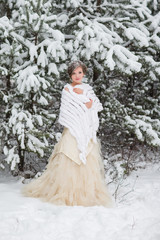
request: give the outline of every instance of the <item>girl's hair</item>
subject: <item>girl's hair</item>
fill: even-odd
[[[86,75],[87,69],[86,65],[82,62],[77,60],[78,61],[74,61],[69,64],[68,69],[68,73],[71,78],[73,72],[76,68],[81,67],[83,71],[84,75],[85,73]]]

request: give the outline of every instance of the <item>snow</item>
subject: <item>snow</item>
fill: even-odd
[[[35,118],[37,119],[39,126],[42,126],[43,124],[42,116],[40,115],[36,115]]]
[[[42,46],[41,48],[41,52],[38,58],[37,63],[39,65],[41,65],[44,69],[47,64],[48,66],[48,62],[47,55],[46,55],[44,50]]]
[[[7,28],[9,31],[13,29],[12,25],[10,24],[9,19],[5,16],[1,18],[0,19],[0,28],[4,30],[4,36],[8,36],[8,34],[6,30]]]
[[[58,61],[59,59],[60,58],[64,60],[65,60],[66,56],[65,57],[65,52],[63,48],[61,43],[59,41],[55,41],[53,42],[52,42],[48,45],[47,52],[51,54],[53,58]]]
[[[8,155],[6,159],[4,160],[9,164],[11,164],[11,170],[14,170],[16,165],[16,164],[20,162],[19,156],[20,155],[16,154],[15,153],[16,146],[12,147],[9,151],[8,149]]]
[[[39,103],[43,105],[48,105],[48,101],[46,99],[46,97],[45,99],[42,95],[39,99]]]
[[[117,44],[110,48],[109,52],[108,50],[108,55],[105,62],[112,71],[116,65],[113,59],[113,53],[117,58],[116,63],[117,61],[117,66],[124,71],[129,74],[133,73],[130,71],[134,71],[139,72],[141,68],[142,64],[136,61],[138,61],[138,57],[122,46]],[[124,62],[127,66],[126,68],[125,66],[125,70],[122,68],[124,68]]]
[[[160,12],[156,15],[151,17],[151,23],[150,27],[153,29],[155,29],[159,27],[160,21]]]
[[[40,149],[45,147],[45,144],[41,142],[38,138],[30,134],[28,134],[28,144],[27,144],[30,149],[34,152],[38,152],[42,158],[44,154],[44,153],[43,149]]]
[[[156,146],[160,146],[160,143],[159,132],[156,132],[154,128],[159,126],[159,121],[156,121],[156,126],[154,121],[150,117],[144,116],[143,115],[142,120],[137,118],[138,119],[132,120],[130,116],[126,116],[125,119],[128,126],[128,128],[133,129],[135,133],[137,138],[141,141],[145,141],[144,140],[146,137],[146,141],[150,142],[152,145]]]
[[[151,38],[155,43],[158,47],[160,50],[160,39],[155,33]]]
[[[49,74],[53,73],[58,76],[59,76],[59,73],[57,67],[55,63],[50,63],[48,66],[48,74],[51,75]]]
[[[42,202],[38,199],[26,198],[21,195],[22,179],[18,180],[1,174],[0,181],[0,190],[1,194],[0,203],[0,232],[1,240],[57,240],[108,240],[160,240],[160,163],[152,165],[150,163],[146,169],[141,169],[131,174],[128,178],[118,183],[113,183],[109,185],[109,189],[116,197],[116,205],[112,208],[107,208],[100,206],[89,207],[77,206],[72,207],[64,206],[56,206],[52,204]]]
[[[142,47],[148,47],[149,45],[148,40],[146,34],[143,33],[143,32],[136,28],[131,27],[127,29],[126,28],[125,33],[128,38],[128,39],[133,40],[135,37],[136,42],[137,40],[138,42],[141,48]]]
[[[69,9],[69,7],[75,8],[79,7],[82,1],[83,0],[67,0],[66,5]]]
[[[32,44],[31,43],[29,50],[30,58],[32,62],[34,59],[34,57],[37,58],[37,46],[35,46]]]

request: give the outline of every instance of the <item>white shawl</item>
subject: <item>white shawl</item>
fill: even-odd
[[[69,84],[67,84],[63,87],[65,88],[66,86],[69,90],[69,92],[64,89],[63,89],[61,99],[61,104],[59,118],[59,123],[69,129],[71,134],[76,138],[78,148],[80,152],[79,156],[81,161],[85,164],[86,164],[86,153],[88,144],[91,139],[95,142],[97,141],[96,136],[96,132],[98,129],[99,125],[98,112],[102,110],[103,109],[102,105],[97,97],[94,92],[91,86],[87,84],[82,83],[77,85],[73,87]],[[83,89],[83,94],[78,94],[74,92],[73,93],[73,88],[79,88]],[[91,98],[93,101],[92,107],[89,110],[86,106],[85,103],[90,101]]]

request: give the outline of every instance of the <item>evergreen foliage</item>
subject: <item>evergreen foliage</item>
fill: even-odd
[[[95,0],[27,0],[7,1],[1,0],[0,37],[0,59],[1,63],[0,70],[1,74],[0,83],[1,89],[0,93],[1,107],[1,135],[2,149],[12,170],[18,165],[19,170],[23,170],[24,165],[27,161],[26,153],[36,152],[41,156],[50,149],[49,142],[55,137],[54,124],[57,117],[61,90],[68,78],[66,71],[68,62],[75,59],[79,59],[85,62],[88,67],[88,81],[94,88],[104,107],[100,117],[101,121],[100,134],[105,147],[117,147],[138,142],[153,146],[160,146],[160,10],[160,4],[154,0]]]

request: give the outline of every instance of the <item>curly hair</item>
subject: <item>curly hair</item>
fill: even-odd
[[[73,72],[76,68],[81,67],[83,71],[84,75],[85,73],[86,75],[87,69],[86,65],[82,62],[78,60],[76,61],[74,61],[69,64],[68,69],[68,73],[71,78]]]

